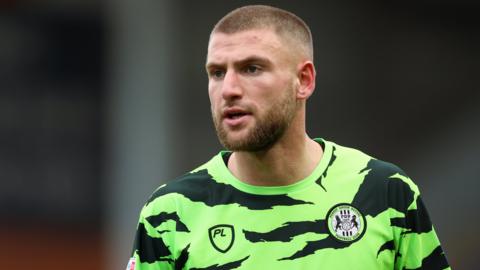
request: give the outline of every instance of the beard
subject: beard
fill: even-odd
[[[233,151],[258,152],[268,150],[283,136],[296,114],[298,103],[294,95],[293,87],[287,90],[284,95],[275,103],[267,109],[263,115],[257,117],[255,125],[247,131],[247,134],[241,138],[237,139],[229,138],[228,132],[222,124],[221,114],[216,114],[212,109],[212,116],[218,138],[222,145],[228,150]]]

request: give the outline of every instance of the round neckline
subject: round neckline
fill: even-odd
[[[324,146],[322,158],[310,175],[303,179],[293,184],[282,186],[262,186],[252,185],[244,182],[235,177],[230,171],[224,161],[223,156],[232,152],[229,151],[221,151],[217,156],[216,160],[219,169],[218,173],[219,173],[218,177],[229,184],[242,191],[247,193],[259,195],[277,195],[295,192],[296,191],[301,190],[313,183],[321,176],[328,166],[332,153],[332,146],[329,142],[319,138],[313,139],[322,146]]]

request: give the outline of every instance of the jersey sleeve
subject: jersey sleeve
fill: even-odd
[[[398,185],[390,185],[388,193],[390,208],[390,221],[394,237],[395,251],[395,269],[427,269],[431,270],[450,269],[449,265],[431,221],[426,208],[421,198],[419,189],[409,178],[403,175],[396,175],[395,178],[408,184],[401,187]]]
[[[166,212],[162,212],[162,209],[157,209],[153,203],[144,206],[141,212],[135,236],[131,261],[127,270],[167,270],[174,269],[174,256],[171,249],[173,244],[167,233],[171,231],[168,220],[166,216]]]

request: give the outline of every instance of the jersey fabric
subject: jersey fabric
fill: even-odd
[[[135,239],[131,268],[139,270],[168,269],[212,270],[223,269],[255,270],[259,269],[290,270],[331,269],[450,269],[419,193],[417,186],[395,165],[375,159],[359,151],[321,139],[314,139],[322,146],[324,153],[320,162],[308,177],[292,185],[275,187],[254,186],[244,183],[233,176],[226,165],[230,152],[222,151],[205,164],[185,175],[157,189],[142,209]]]

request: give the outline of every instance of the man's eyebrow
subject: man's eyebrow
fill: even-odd
[[[219,63],[215,62],[208,62],[205,67],[207,71],[213,68],[215,68],[222,67],[223,65]]]
[[[235,62],[235,65],[240,65],[248,63],[256,62],[261,63],[272,63],[270,62],[272,61],[265,57],[254,55],[253,55]]]
[[[235,61],[234,64],[236,66],[241,66],[250,63],[262,63],[267,64],[271,63],[271,59],[270,61],[268,58],[256,55],[252,55],[247,57],[246,58]],[[206,65],[206,69],[208,70],[213,68],[224,67],[224,64],[217,62],[208,62]]]

